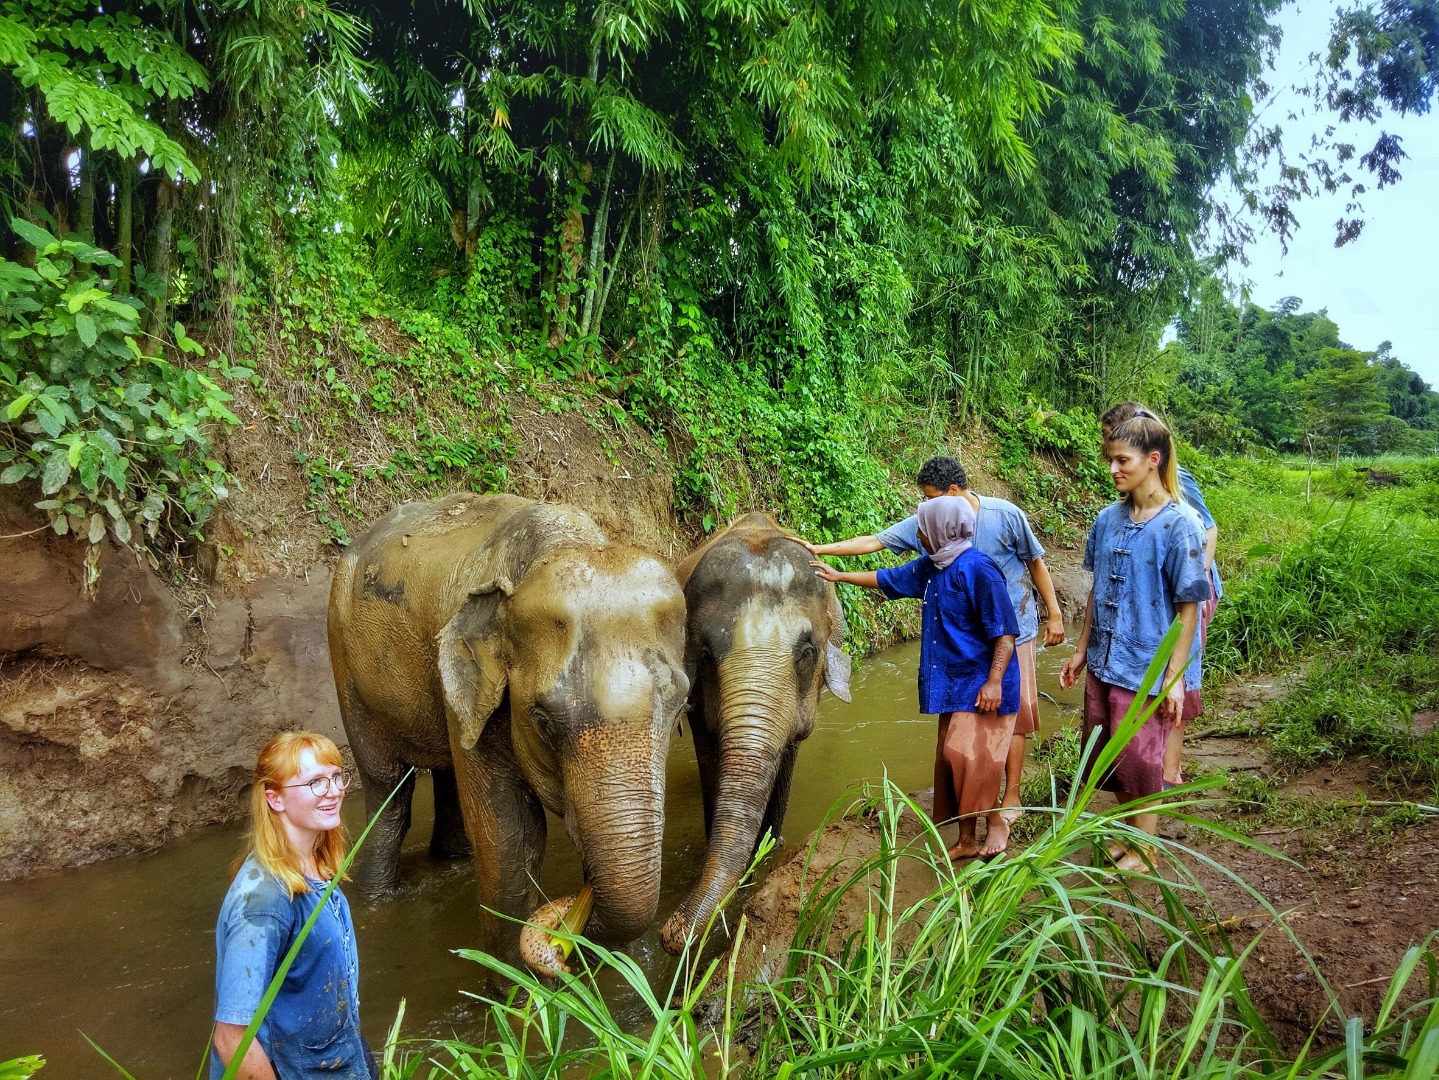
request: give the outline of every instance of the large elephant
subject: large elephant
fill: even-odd
[[[354,543],[338,564],[329,600],[329,641],[340,706],[372,816],[412,765],[434,772],[436,815],[432,854],[461,854],[468,834],[478,868],[480,900],[487,908],[522,919],[534,908],[546,834],[545,808],[562,817],[594,892],[594,912],[586,932],[601,941],[631,941],[652,923],[658,906],[666,752],[689,688],[683,668],[684,600],[673,571],[651,555],[609,541],[588,516],[575,509],[504,495],[461,494],[399,506]],[[372,895],[397,886],[400,845],[410,821],[411,780],[383,813],[371,833],[357,875],[361,890]],[[488,914],[483,920],[484,947],[513,959],[517,935]]]
[[[691,679],[689,721],[698,760],[709,848],[698,884],[663,927],[663,946],[674,954],[706,926],[717,907],[743,875],[765,830],[777,836],[785,814],[798,745],[812,733],[822,684],[844,701],[849,701],[850,660],[842,649],[845,625],[834,586],[813,574],[808,551],[760,514],[748,514],[690,555],[677,571],[687,602],[686,669]]]

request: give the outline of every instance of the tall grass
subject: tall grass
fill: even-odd
[[[854,866],[836,862],[804,896],[796,929],[770,979],[736,981],[746,923],[728,957],[698,963],[706,944],[699,941],[667,987],[657,994],[631,957],[586,945],[587,968],[551,984],[481,953],[464,954],[516,984],[507,999],[488,999],[495,1035],[486,1046],[441,1041],[403,1055],[386,1080],[569,1076],[655,1078],[893,1078],[999,1076],[1012,1080],[1138,1078],[1360,1077],[1385,1071],[1415,1077],[1431,1075],[1439,1044],[1439,973],[1427,945],[1408,954],[1373,1028],[1351,1019],[1344,1048],[1287,1056],[1245,990],[1244,962],[1261,938],[1236,951],[1207,906],[1197,867],[1225,875],[1222,865],[1176,841],[1142,835],[1125,822],[1132,808],[1095,805],[1096,779],[1111,766],[1121,744],[1147,717],[1136,708],[1086,776],[1041,813],[1049,823],[1028,846],[994,862],[950,863],[938,831],[919,807],[887,780],[854,790],[829,816],[870,818],[878,850]],[[626,1031],[609,1011],[595,977],[598,966],[612,967],[650,1012],[642,1031]],[[1218,779],[1172,790],[1161,812],[1251,848],[1268,850],[1192,813]],[[1106,848],[1116,838],[1145,852],[1151,869],[1135,874],[1104,869]],[[1422,962],[1427,963],[1427,998],[1403,1012],[1397,1002]],[[1252,889],[1251,899],[1304,954],[1277,912]],[[817,849],[812,844],[800,880],[811,880]],[[844,932],[857,903],[864,914],[858,931]],[[901,881],[930,883],[916,898]],[[1345,1016],[1330,992],[1335,1017]]]
[[[1068,804],[1048,811],[1052,827],[1025,849],[1001,861],[954,867],[943,855],[943,845],[918,807],[888,781],[852,792],[831,816],[872,816],[881,849],[841,879],[828,881],[807,900],[778,978],[737,985],[733,958],[683,964],[671,984],[656,992],[639,966],[625,955],[586,944],[587,969],[550,984],[478,952],[465,955],[517,984],[510,997],[489,1000],[495,1036],[483,1047],[450,1041],[401,1048],[385,1079],[614,1077],[694,1079],[728,1077],[898,1078],[996,1076],[1010,1078],[1213,1078],[1432,1075],[1429,1055],[1439,1047],[1439,980],[1427,943],[1406,955],[1377,1022],[1368,1030],[1353,1018],[1346,1047],[1286,1055],[1246,992],[1243,964],[1261,938],[1236,951],[1205,907],[1203,890],[1191,867],[1216,863],[1174,841],[1142,837],[1125,827],[1117,808],[1090,809],[1091,788],[1078,788]],[[610,1014],[595,975],[601,966],[612,967],[650,1012],[643,1029],[629,1032]],[[1155,872],[1123,875],[1094,866],[1115,834],[1147,847]],[[858,893],[868,909],[858,933],[836,940],[836,917],[842,898]],[[900,876],[917,871],[933,877],[934,889],[913,903],[900,902]],[[1400,1011],[1400,992],[1421,969],[1429,976],[1424,1004]],[[1197,786],[1183,791],[1165,812],[1182,817],[1202,794]],[[1276,933],[1287,934],[1281,918],[1269,908]]]
[[[1439,786],[1439,736],[1411,731],[1410,714],[1439,703],[1439,521],[1425,511],[1439,479],[1439,461],[1386,459],[1372,466],[1385,482],[1378,487],[1367,480],[1369,473],[1344,462],[1336,469],[1287,469],[1278,462],[1224,462],[1218,470],[1230,478],[1212,488],[1216,513],[1221,516],[1221,564],[1226,572],[1226,593],[1210,629],[1205,661],[1207,677],[1226,678],[1298,668],[1303,674],[1284,699],[1267,705],[1260,716],[1260,730],[1271,737],[1277,762],[1290,769],[1302,769],[1323,761],[1364,754],[1399,768],[1407,782]]]

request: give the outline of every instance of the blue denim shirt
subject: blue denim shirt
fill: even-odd
[[[979,691],[987,680],[993,660],[993,639],[1016,634],[1017,625],[1002,573],[989,557],[972,546],[942,571],[925,555],[900,567],[877,571],[878,585],[886,598],[923,598],[919,698],[921,713],[974,712]],[[1017,661],[1012,657],[1001,680],[1001,716],[1019,711],[1020,679]]]
[[[1194,510],[1172,501],[1142,524],[1132,521],[1127,503],[1117,501],[1100,512],[1088,536],[1083,567],[1093,572],[1093,613],[1086,661],[1091,672],[1103,682],[1137,692],[1180,603],[1207,600],[1212,593],[1204,565],[1204,531]],[[1184,681],[1186,691],[1200,688],[1201,636],[1195,633]]]
[[[358,1004],[358,964],[352,919],[344,896],[336,887],[301,948],[256,1036],[281,1080],[370,1080],[369,1052],[360,1036]],[[217,963],[215,1021],[246,1026],[252,1019],[276,970],[323,893],[326,882],[311,881],[311,891],[291,898],[283,884],[263,868],[252,853],[238,871],[221,907],[216,932]],[[220,1080],[226,1067],[212,1051],[210,1077]]]
[[[980,495],[980,511],[977,516],[974,546],[993,560],[1005,577],[1008,594],[1016,615],[1018,630],[1016,645],[1038,637],[1038,607],[1028,566],[1031,561],[1044,557],[1045,551],[1033,532],[1026,515],[1018,506],[1006,500]],[[923,553],[918,540],[918,517],[913,515],[879,533],[877,537],[888,550],[898,553]]]
[[[1202,526],[1206,530],[1216,525],[1216,521],[1205,502],[1200,488],[1191,472],[1180,465],[1177,470],[1181,493],[1186,503],[1197,512]],[[1224,596],[1216,562],[1210,569],[1211,580],[1214,590],[1214,596],[1216,600]]]

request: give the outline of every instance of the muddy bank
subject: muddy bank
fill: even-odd
[[[335,535],[307,505],[307,486],[296,456],[310,437],[257,412],[245,432],[223,447],[238,488],[210,529],[211,541],[180,559],[170,580],[108,541],[101,547],[99,588],[92,600],[83,594],[85,545],[37,528],[44,520],[31,506],[39,493],[16,487],[0,488],[0,663],[0,881],[153,847],[197,825],[233,820],[243,812],[243,793],[259,746],[283,727],[312,727],[344,743],[327,651],[325,617]],[[574,413],[545,416],[532,409],[515,417],[511,488],[528,497],[567,501],[588,511],[609,534],[670,558],[689,549],[673,514],[673,480],[657,451],[638,433],[608,433]],[[401,498],[377,485],[356,503],[355,529]]]
[[[129,552],[105,546],[97,595],[87,600],[81,588],[84,546],[46,532],[3,543],[0,581],[0,880],[155,846],[191,827],[234,817],[259,745],[281,725],[300,725],[342,736],[331,683],[323,622],[330,572],[322,562],[295,576],[267,576],[234,593],[176,593]],[[35,527],[35,513],[0,488],[0,533],[11,534]]]

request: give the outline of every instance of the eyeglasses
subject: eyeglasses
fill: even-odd
[[[328,796],[332,791],[345,792],[351,784],[353,777],[352,772],[346,768],[330,774],[316,777],[304,783],[285,785],[278,785],[283,788],[307,787],[316,798]]]

